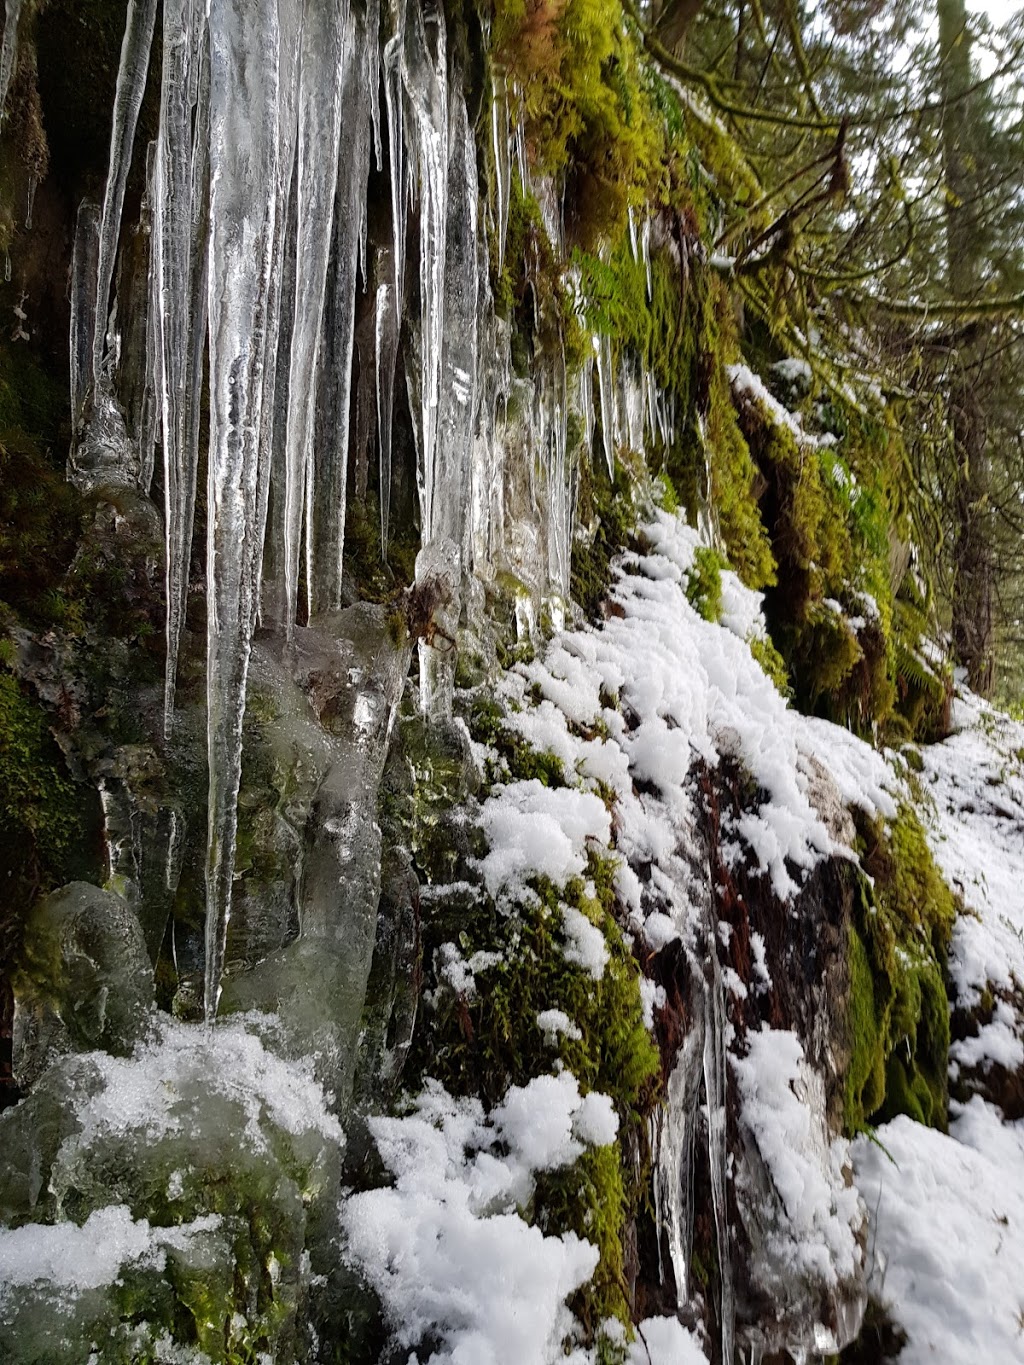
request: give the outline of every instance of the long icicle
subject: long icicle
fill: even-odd
[[[348,44],[341,91],[342,133],[335,214],[333,287],[329,299],[330,326],[320,374],[320,438],[317,442],[314,474],[318,493],[312,505],[313,611],[336,610],[341,606],[345,531],[355,305],[362,219],[371,154],[371,122],[363,53],[366,37],[363,21],[353,16],[353,40]]]
[[[341,108],[341,86],[349,19],[347,0],[307,0],[303,21],[298,120],[297,226],[299,247],[296,257],[295,312],[289,370],[288,409],[286,432],[285,551],[286,627],[290,634],[296,619],[303,519],[305,524],[306,597],[307,612],[313,611],[314,553],[313,505],[317,497],[313,465],[315,385],[333,224],[334,192],[337,179]]]
[[[98,384],[106,345],[107,318],[119,238],[122,212],[137,125],[146,83],[156,18],[157,0],[129,0],[117,79],[111,135],[108,173],[102,209],[97,274],[97,319],[93,344],[93,380]]]
[[[261,411],[270,274],[274,251],[280,147],[278,6],[276,0],[210,0],[210,271],[209,275],[210,429],[207,566],[208,604],[207,673],[209,795],[206,882],[206,961],[204,1007],[208,1023],[215,1019],[220,993],[233,881],[246,683],[262,553],[258,540],[259,480],[266,475],[266,457],[261,461]]]
[[[195,317],[194,260],[203,256],[204,246],[196,237],[202,218],[194,203],[194,195],[206,186],[195,183],[197,150],[193,142],[193,69],[200,61],[205,6],[198,0],[163,0],[163,52],[160,126],[156,152],[154,242],[156,325],[164,478],[166,566],[166,657],[164,711],[165,734],[170,732],[179,649],[185,611],[195,503],[198,453],[191,440],[196,361],[193,338],[204,331],[205,311]]]

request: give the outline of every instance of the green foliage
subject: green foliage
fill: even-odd
[[[848,1132],[860,1131],[873,1121],[882,1121],[904,1112],[921,1122],[944,1129],[946,1122],[949,1019],[944,967],[956,906],[930,855],[923,830],[912,806],[904,804],[888,828],[880,822],[866,825],[863,834],[863,864],[874,885],[862,879],[855,926],[851,926],[849,942],[850,993],[848,1024],[851,1057],[846,1076],[845,1123]]]

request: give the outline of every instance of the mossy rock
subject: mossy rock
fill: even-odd
[[[874,885],[863,879],[855,922],[849,933],[850,998],[846,1023],[851,1057],[846,1076],[845,1127],[850,1133],[903,1113],[944,1131],[947,1120],[948,1087],[947,1074],[950,1027],[945,977],[945,965],[956,905],[933,861],[919,820],[911,806],[903,803],[891,825],[867,824],[862,833],[863,864]]]

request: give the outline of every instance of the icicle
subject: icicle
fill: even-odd
[[[246,682],[262,555],[258,537],[259,484],[268,472],[259,445],[268,299],[278,206],[279,146],[279,40],[277,0],[210,0],[210,272],[209,276],[210,418],[207,572],[208,596],[207,677],[209,785],[206,920],[205,1014],[209,1022],[216,1016],[231,905]]]
[[[549,510],[548,529],[549,584],[564,603],[569,593],[572,511],[567,465],[567,381],[564,348],[560,341],[559,350],[554,360],[550,398],[548,492]]]
[[[313,612],[339,609],[342,603],[342,585],[355,309],[361,216],[365,202],[371,151],[371,133],[363,63],[360,59],[360,45],[367,40],[361,22],[356,22],[353,41],[347,45],[341,94],[341,137],[335,213],[334,280],[329,300],[331,323],[329,355],[325,353],[320,369],[322,393],[320,405],[325,419],[325,440],[318,441],[315,468],[316,496],[313,502],[312,564]]]
[[[424,544],[432,539],[438,416],[441,391],[442,344],[445,336],[444,297],[446,249],[449,140],[446,42],[442,14],[429,16],[433,35],[433,52],[422,13],[418,5],[409,17],[405,51],[406,87],[414,128],[419,190],[420,244],[420,308],[421,342],[419,483],[421,492],[421,521]]]
[[[653,298],[653,288],[650,249],[651,225],[651,216],[645,216],[641,231],[641,252],[645,268],[647,299],[649,304]]]
[[[197,160],[205,162],[207,137],[194,149],[190,90],[194,89],[193,68],[200,66],[204,31],[202,0],[164,0],[160,131],[156,149],[153,249],[155,276],[156,333],[155,370],[159,377],[160,415],[163,448],[167,593],[164,716],[165,733],[170,731],[180,638],[184,620],[196,493],[198,444],[190,439],[199,426],[193,420],[201,374],[200,354],[196,355],[196,338],[201,348],[206,314],[201,290],[197,285],[206,243],[198,239],[199,212],[193,197],[206,190],[203,175],[196,185]],[[206,118],[205,100],[197,115],[201,124]]]
[[[398,319],[393,301],[394,284],[380,283],[377,289],[375,303],[376,393],[379,442],[379,472],[381,551],[382,560],[386,561],[389,531],[392,466],[392,435],[395,377],[399,337]]]
[[[2,44],[0,44],[0,128],[3,124],[5,104],[16,62],[18,29],[23,0],[6,0],[5,21]]]
[[[395,303],[396,315],[400,316],[404,295],[405,249],[407,221],[408,189],[406,181],[403,67],[406,19],[406,0],[389,0],[389,37],[385,45],[383,57],[385,92],[387,110],[394,250]]]
[[[353,484],[357,501],[366,502],[369,480],[370,447],[376,444],[376,313],[374,308],[366,313],[356,330],[356,349],[358,360],[358,380],[356,398]]]
[[[10,283],[12,276],[12,266],[9,252],[5,251],[5,256],[4,279],[5,283]]]
[[[26,197],[26,209],[24,225],[26,231],[31,231],[33,224],[34,205],[38,183],[36,176],[30,176],[28,183]]]
[[[703,1050],[703,1071],[707,1105],[709,1163],[721,1282],[721,1303],[722,1365],[732,1365],[734,1350],[735,1306],[728,1218],[727,1191],[728,1150],[726,1121],[726,1016],[723,985],[714,934],[709,933],[706,947],[707,961],[705,972],[710,972],[711,980],[701,973],[706,995],[706,1019]]]
[[[445,145],[451,148],[443,182],[420,190],[429,199],[437,197],[444,222],[443,237],[430,236],[432,246],[440,242],[441,262],[432,262],[428,275],[440,274],[443,293],[432,296],[424,292],[422,327],[424,353],[436,347],[436,355],[423,357],[424,392],[422,398],[424,445],[421,515],[423,546],[417,559],[417,582],[431,576],[438,580],[447,599],[440,623],[452,639],[458,624],[462,570],[471,555],[470,458],[475,424],[478,359],[477,333],[479,304],[477,217],[478,196],[475,151],[464,99],[458,90],[444,114]],[[450,714],[454,676],[454,649],[439,650],[420,642],[421,707],[431,716]],[[429,390],[436,370],[438,412],[434,452],[429,455]],[[443,70],[443,31],[438,27],[438,71]]]
[[[690,1268],[694,1214],[693,1187],[693,1158],[702,1072],[705,1024],[703,991],[695,991],[690,1028],[677,1055],[668,1083],[667,1103],[658,1123],[655,1148],[657,1161],[654,1181],[657,1225],[667,1236],[678,1304],[685,1304],[690,1296]],[[662,1238],[659,1234],[659,1270],[663,1281]]]
[[[136,129],[146,83],[155,24],[157,0],[129,0],[116,87],[110,145],[109,164],[102,211],[97,269],[97,323],[93,340],[92,374],[95,382],[99,379],[106,342],[106,324],[119,237],[122,211]]]
[[[505,75],[496,72],[493,83],[491,110],[492,142],[495,170],[496,194],[496,224],[498,256],[498,273],[500,277],[503,269],[508,223],[511,187],[511,167],[508,94]]]
[[[379,172],[382,168],[382,140],[380,98],[381,67],[380,22],[380,0],[368,0],[366,10],[366,40],[365,45],[366,81],[370,99],[370,112],[372,124],[375,166]]]
[[[269,452],[269,476],[260,483],[257,533],[265,548],[258,615],[259,622],[284,631],[286,624],[284,581],[284,504],[286,436],[288,408],[288,380],[296,281],[297,207],[295,202],[297,119],[302,8],[295,2],[279,6],[280,42],[279,114],[281,134],[278,165],[277,204],[267,324],[268,343],[261,415],[261,449]],[[267,535],[272,504],[273,520]]]
[[[286,621],[289,632],[296,618],[303,515],[305,510],[307,611],[312,612],[314,595],[314,505],[318,496],[313,465],[315,383],[333,225],[334,193],[337,185],[343,72],[351,59],[347,0],[328,4],[312,0],[305,5],[301,55],[298,118],[298,176],[297,180],[298,236],[293,334],[290,359],[286,434],[285,549]]]
[[[635,263],[639,261],[639,253],[635,217],[632,205],[627,207],[628,230],[630,249],[632,258]]]
[[[92,387],[92,365],[93,343],[96,327],[96,287],[100,229],[100,211],[98,205],[83,200],[78,211],[72,261],[71,282],[70,359],[71,408],[74,450],[84,417],[87,397]]]
[[[602,433],[609,478],[614,480],[615,442],[615,430],[617,426],[614,391],[614,378],[610,337],[603,335],[594,338],[594,348],[598,374],[598,384],[601,409]]]

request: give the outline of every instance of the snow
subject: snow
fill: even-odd
[[[521,886],[528,876],[546,876],[559,888],[585,870],[588,839],[596,840],[603,848],[610,839],[610,819],[606,808],[597,795],[568,788],[550,789],[534,778],[497,789],[482,810],[481,824],[491,846],[480,867],[488,892],[496,898],[508,887]]]
[[[835,444],[835,437],[830,434],[812,435],[804,430],[802,416],[792,413],[772,395],[762,379],[744,364],[734,364],[725,366],[733,392],[744,397],[758,405],[771,422],[788,430],[800,445],[814,448]]]
[[[1024,726],[997,712],[966,692],[953,704],[954,733],[942,743],[922,748],[922,786],[935,808],[926,825],[933,856],[950,886],[962,896],[968,913],[958,918],[954,931],[949,966],[957,999],[968,1009],[976,1006],[986,985],[1007,993],[1024,986]]]
[[[186,1251],[193,1236],[219,1228],[222,1219],[217,1215],[207,1215],[187,1224],[170,1228],[154,1227],[145,1219],[135,1221],[128,1206],[121,1203],[94,1211],[82,1226],[66,1221],[51,1225],[32,1224],[11,1230],[0,1228],[0,1306],[14,1289],[44,1283],[49,1291],[70,1295],[112,1284],[126,1264],[144,1264],[161,1271],[167,1246]]]
[[[1004,1123],[1000,1112],[977,1097],[956,1112],[947,1136],[900,1116],[877,1130],[878,1145],[858,1138],[853,1149],[857,1181],[873,1214],[874,1288],[908,1337],[899,1365],[979,1365],[1020,1365],[1024,1351],[1024,1123]]]
[[[609,955],[603,933],[584,913],[573,906],[562,905],[563,951],[565,958],[581,967],[595,980],[603,978]]]
[[[552,1044],[556,1043],[559,1036],[563,1035],[576,1042],[582,1038],[582,1034],[579,1028],[564,1011],[557,1009],[548,1009],[538,1012],[536,1019],[537,1025],[545,1035],[547,1041]]]
[[[489,1116],[477,1099],[456,1099],[431,1081],[406,1117],[373,1119],[369,1122],[383,1161],[396,1179],[393,1187],[354,1194],[340,1205],[349,1254],[377,1290],[401,1347],[412,1348],[427,1335],[440,1344],[430,1358],[432,1365],[518,1365],[558,1361],[573,1323],[564,1299],[593,1274],[599,1256],[595,1247],[570,1232],[555,1238],[526,1223],[517,1211],[532,1195],[534,1173],[572,1164],[589,1144],[614,1142],[618,1124],[608,1097],[595,1093],[582,1097],[576,1079],[565,1070],[511,1089]]]
[[[638,1340],[631,1344],[627,1358],[628,1365],[706,1365],[708,1358],[694,1333],[684,1327],[676,1318],[661,1317],[647,1319],[640,1323],[637,1330]]]
[[[918,1365],[940,1359],[947,1365],[1006,1365],[1024,1360],[1024,1123],[1006,1121],[1000,1110],[976,1094],[967,1105],[952,1103],[948,1136],[899,1117],[877,1130],[877,1146],[862,1137],[853,1146],[856,1180],[872,1214],[872,1290],[908,1337],[900,1365]],[[921,748],[921,811],[931,850],[946,880],[963,898],[965,912],[956,918],[948,964],[954,1006],[976,1011],[986,988],[995,996],[990,1020],[950,1049],[950,1074],[956,1079],[965,1067],[983,1074],[996,1063],[1012,1072],[1024,1067],[1024,1022],[1019,1011],[1024,972],[1024,727],[962,691],[953,707],[954,733],[942,742]]]
[[[345,1140],[338,1120],[329,1112],[323,1091],[303,1064],[286,1062],[267,1049],[251,1028],[272,1023],[266,1016],[240,1016],[207,1028],[165,1019],[153,1037],[139,1044],[129,1058],[119,1058],[98,1051],[87,1055],[103,1082],[96,1094],[84,1098],[76,1114],[81,1130],[67,1142],[88,1151],[94,1141],[143,1130],[154,1140],[164,1134],[178,1131],[191,1120],[199,1083],[240,1105],[244,1116],[244,1136],[255,1150],[264,1150],[267,1140],[260,1123],[265,1113],[277,1128],[296,1136],[311,1130],[339,1145]]]

